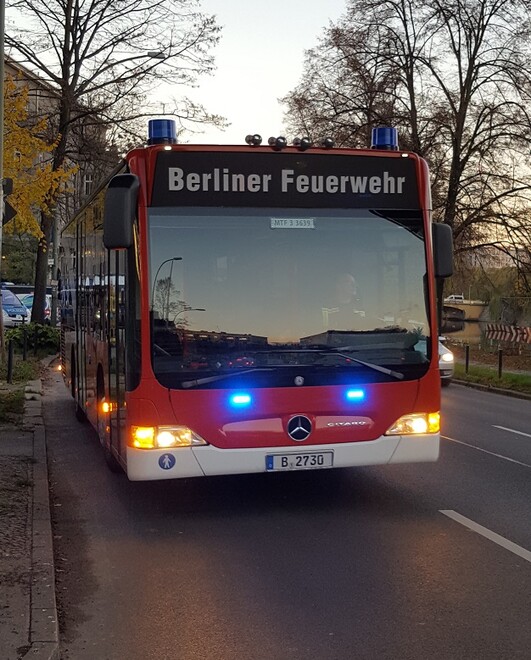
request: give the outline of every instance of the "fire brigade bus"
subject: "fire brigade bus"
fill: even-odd
[[[370,149],[336,149],[331,138],[316,146],[301,138],[289,146],[281,136],[262,146],[260,135],[249,136],[241,146],[176,144],[174,121],[151,119],[146,147],[133,149],[63,232],[60,288],[63,374],[75,401],[77,417],[93,423],[111,470],[124,470],[132,481],[429,461],[438,459],[440,435],[440,380],[438,368],[438,292],[452,269],[451,232],[447,226],[431,222],[429,171],[424,160],[413,153],[398,151],[396,130],[376,127]]]

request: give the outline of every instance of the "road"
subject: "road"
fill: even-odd
[[[50,375],[45,390],[44,409],[49,457],[63,660],[126,659],[230,660],[475,659],[529,658],[531,635],[531,403],[454,385],[443,392],[443,442],[440,462],[433,464],[285,474],[252,475],[169,482],[134,483],[107,470],[94,432],[74,419],[73,403],[57,373]]]

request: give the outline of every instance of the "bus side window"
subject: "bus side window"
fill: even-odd
[[[118,291],[118,327],[125,327],[125,287],[120,283]]]

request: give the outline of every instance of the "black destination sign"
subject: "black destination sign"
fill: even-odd
[[[194,152],[163,151],[158,154],[151,206],[262,206],[266,207],[418,209],[420,205],[414,161],[410,158],[355,155],[272,153],[253,151],[248,153]]]

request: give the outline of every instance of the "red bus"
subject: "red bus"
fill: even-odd
[[[132,151],[63,232],[60,294],[62,321],[62,359],[64,378],[75,400],[77,415],[94,424],[111,470],[125,470],[131,481],[438,460],[441,387],[438,368],[438,297],[442,302],[442,282],[452,271],[451,232],[447,226],[431,222],[430,178],[425,161],[413,153],[399,151],[395,129],[374,128],[371,148],[360,150],[335,148],[331,139],[316,147],[304,138],[287,146],[285,138],[272,138],[263,146],[259,135],[248,136],[244,146],[178,145],[172,120],[150,120],[148,145]]]

